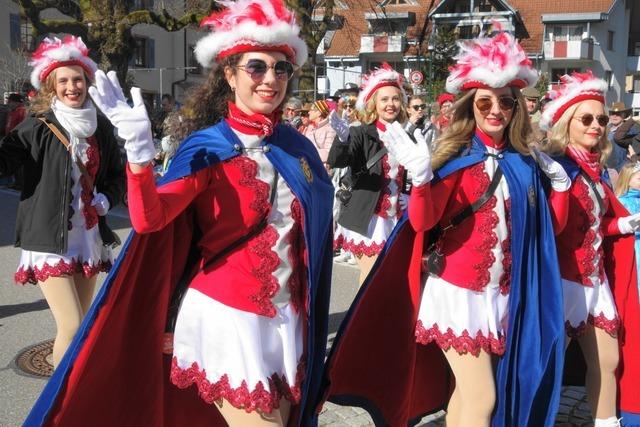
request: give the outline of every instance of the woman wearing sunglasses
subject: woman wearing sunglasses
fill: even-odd
[[[330,116],[332,126],[336,129],[337,135],[329,154],[328,162],[332,168],[350,168],[348,197],[343,197],[344,193],[338,193],[342,204],[337,222],[341,233],[336,240],[336,246],[355,254],[360,269],[359,284],[363,283],[396,223],[406,206],[407,195],[402,193],[405,183],[405,170],[386,149],[381,137],[388,125],[395,121],[406,122],[406,114],[404,107],[407,98],[403,88],[403,77],[384,62],[382,67],[363,77],[363,84],[355,107],[362,111],[363,126],[351,127],[335,113]]]
[[[637,392],[640,370],[637,354],[640,343],[640,322],[634,260],[634,233],[640,230],[640,214],[630,215],[617,199],[610,186],[604,165],[612,147],[606,132],[608,118],[605,114],[604,99],[608,85],[588,72],[562,76],[562,85],[552,96],[543,113],[540,123],[541,129],[552,131],[546,149],[553,154],[562,155],[559,160],[572,182],[565,212],[556,233],[564,302],[564,313],[567,339],[577,341],[585,358],[587,396],[596,427],[613,427],[621,425],[617,417],[616,400],[618,395],[621,410],[640,414],[640,398]],[[616,373],[619,363],[623,368],[617,386]],[[575,364],[567,364],[567,369],[575,368]]]
[[[561,361],[563,352],[563,326],[560,282],[550,210],[539,169],[526,147],[531,130],[520,88],[535,84],[538,75],[512,35],[501,32],[493,37],[482,37],[461,45],[461,52],[446,83],[448,92],[459,94],[449,126],[437,142],[434,156],[416,131],[416,144],[396,122],[388,126],[383,138],[392,154],[414,177],[407,218],[400,221],[346,318],[327,362],[328,399],[347,404],[362,404],[384,424],[401,425],[446,406],[446,426],[552,426],[559,403]],[[566,198],[568,182],[546,165],[552,178],[552,197]],[[369,350],[376,344],[384,349],[374,353]]]
[[[152,175],[153,142],[139,89],[132,89],[133,109],[128,106],[114,72],[98,74],[90,95],[126,141],[129,206],[133,232],[114,273],[97,302],[100,313],[92,324],[85,327],[86,342],[74,344],[76,363],[68,367],[69,382],[59,397],[53,417],[60,425],[117,425],[125,416],[127,425],[267,426],[310,425],[315,409],[325,349],[331,258],[333,188],[315,148],[293,128],[277,122],[295,69],[304,63],[308,55],[293,14],[280,0],[238,0],[201,22],[213,31],[198,42],[195,52],[199,63],[212,69],[205,83],[189,97],[174,132],[182,142],[168,170],[157,188]],[[103,373],[89,378],[83,375],[87,366],[99,367]],[[89,408],[88,403],[104,401],[110,404]]]

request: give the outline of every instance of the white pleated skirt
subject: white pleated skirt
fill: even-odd
[[[300,314],[288,303],[276,307],[277,315],[271,318],[233,308],[219,302],[194,289],[188,289],[183,300],[177,319],[174,336],[171,381],[180,388],[186,388],[193,384],[197,387],[200,397],[208,403],[225,400],[235,407],[249,412],[256,411],[270,413],[279,406],[281,399],[286,399],[295,405],[300,401],[300,386],[304,376],[303,355],[303,322]]]
[[[421,301],[415,335],[417,343],[426,344],[433,342],[444,350],[453,349],[460,354],[465,354],[469,353],[476,356],[482,351],[493,354],[502,355],[505,349],[506,330],[508,323],[508,309],[509,295],[501,294],[499,285],[488,284],[483,291],[475,291],[456,286],[435,275],[430,274],[426,281]]]
[[[604,330],[613,337],[616,337],[620,322],[613,297],[608,282],[605,276],[605,280],[601,283],[596,283],[593,287],[585,286],[579,283],[562,279],[565,321],[565,328],[568,336],[572,338],[579,338],[585,333],[586,325],[589,324]]]

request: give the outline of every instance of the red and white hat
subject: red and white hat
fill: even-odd
[[[399,88],[403,96],[403,101],[407,103],[407,96],[403,87],[404,77],[392,68],[386,61],[381,67],[374,70],[368,74],[363,76],[359,94],[356,103],[356,108],[362,110],[365,108],[366,104],[376,91],[381,88],[387,86],[393,86]]]
[[[220,1],[225,7],[223,11],[213,13],[201,21],[200,27],[210,27],[213,32],[199,40],[195,48],[195,54],[198,61],[203,67],[214,68],[221,59],[229,55],[256,50],[275,51],[284,53],[291,62],[300,67],[306,62],[308,54],[306,43],[299,37],[300,28],[296,23],[295,16],[285,5],[282,0],[239,0],[235,1]]]
[[[89,51],[80,37],[70,36],[66,36],[61,40],[56,37],[50,38],[45,38],[35,51],[29,64],[34,68],[31,74],[31,83],[36,89],[40,88],[41,84],[54,69],[63,66],[71,66],[76,65],[82,67],[87,74],[92,78],[97,69],[97,65],[88,55]]]
[[[522,88],[535,85],[538,79],[538,72],[532,67],[532,63],[512,34],[501,32],[492,37],[480,37],[467,41],[458,42],[459,52],[454,58],[457,62],[449,68],[451,72],[446,81],[446,91],[455,94],[474,88],[490,88],[513,87]],[[493,28],[500,31],[501,27],[494,22]]]
[[[579,102],[586,100],[594,100],[605,103],[605,99],[604,95],[607,90],[607,84],[604,80],[596,78],[589,69],[584,73],[573,72],[571,75],[565,75],[560,78],[561,85],[557,90],[553,90],[548,93],[551,101],[547,103],[539,121],[539,126],[542,130],[547,131],[551,129],[569,107]]]

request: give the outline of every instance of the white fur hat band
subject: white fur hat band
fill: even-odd
[[[251,51],[276,51],[284,53],[291,62],[300,67],[307,61],[308,51],[306,44],[299,36],[300,29],[295,20],[295,16],[285,5],[282,0],[238,0],[236,1],[220,1],[226,8],[220,12],[215,12],[201,22],[201,26],[207,26],[213,29],[211,33],[199,40],[195,48],[195,54],[198,61],[203,67],[214,68],[221,59],[233,54]]]
[[[397,87],[401,91],[403,98],[403,102],[407,103],[407,96],[403,87],[404,77],[392,68],[386,61],[381,67],[372,71],[367,75],[363,76],[363,79],[361,87],[356,103],[356,108],[362,110],[365,108],[366,104],[376,91],[382,87],[391,86]]]
[[[450,74],[446,81],[446,92],[457,94],[462,91],[474,88],[490,88],[513,87],[522,88],[535,85],[538,79],[538,74],[523,49],[511,34],[505,32],[501,32],[492,37],[479,37],[473,40],[458,42],[459,52],[455,58],[456,62],[450,69]],[[500,26],[494,25],[494,29],[501,30]]]
[[[61,40],[55,37],[51,38],[45,38],[33,54],[30,64],[33,68],[31,75],[31,83],[36,89],[40,88],[41,84],[54,69],[63,66],[81,66],[91,79],[97,69],[97,65],[88,55],[89,51],[80,37],[70,36],[66,36]]]
[[[607,89],[607,84],[604,80],[596,78],[592,73],[590,69],[583,73],[579,73],[575,72],[570,75],[565,75],[560,78],[561,83],[560,87],[556,90],[549,92],[550,101],[546,105],[539,122],[540,129],[547,131],[551,129],[569,107],[579,102],[586,100],[595,100],[604,104],[605,100],[604,96]]]

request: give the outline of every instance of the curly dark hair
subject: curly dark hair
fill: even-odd
[[[227,102],[233,99],[233,94],[224,74],[225,67],[235,68],[241,58],[241,54],[235,54],[222,59],[216,68],[210,71],[205,82],[190,92],[185,103],[180,110],[173,113],[168,117],[167,133],[180,142],[193,132],[210,126],[217,123],[227,115],[228,111]]]

